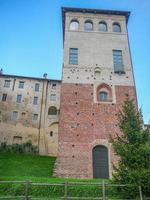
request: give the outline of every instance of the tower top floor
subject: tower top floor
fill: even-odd
[[[127,25],[130,15],[130,11],[111,10],[97,9],[93,9],[79,8],[63,7],[62,8],[62,20],[63,30],[63,34],[65,37],[66,23],[66,15],[69,15],[71,17],[82,17],[97,18],[110,19],[110,17],[116,19],[120,17],[120,19],[124,19]]]

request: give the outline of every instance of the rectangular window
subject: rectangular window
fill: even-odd
[[[54,89],[56,89],[56,84],[52,84],[52,89],[56,90]]]
[[[22,95],[17,95],[16,103],[17,101],[17,103],[21,103]]]
[[[37,121],[38,119],[38,114],[34,114],[33,117],[33,121]]]
[[[7,94],[3,94],[2,97],[2,101],[6,101],[7,97]]]
[[[12,120],[17,120],[18,118],[18,112],[17,111],[13,111],[12,114]]]
[[[9,88],[10,86],[10,82],[12,81],[8,80],[5,80],[4,84],[4,88],[5,87]]]
[[[19,88],[23,89],[24,87],[24,82],[23,81],[19,81]]]
[[[37,83],[35,85],[35,91],[39,92],[37,91],[39,91],[39,87],[40,85],[41,84]]]
[[[78,48],[70,48],[69,51],[69,64],[73,65],[77,65],[78,63]]]
[[[38,104],[38,97],[34,97],[33,104],[36,105]]]
[[[14,136],[13,139],[13,144],[21,144],[22,142],[22,137],[18,136]]]
[[[51,102],[52,101],[56,101],[56,94],[51,94],[50,97]]]
[[[113,56],[114,68],[114,72],[117,73],[124,73],[124,69],[123,60],[122,51],[120,50],[113,50]]]

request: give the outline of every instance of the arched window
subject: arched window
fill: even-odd
[[[86,31],[92,31],[93,29],[93,23],[92,22],[88,20],[88,21],[85,22],[84,29]]]
[[[107,32],[107,26],[106,22],[100,22],[99,25],[99,31],[106,32]]]
[[[111,102],[112,100],[112,90],[110,86],[104,83],[100,85],[99,85],[97,89],[97,101],[104,102]]]
[[[50,106],[52,107],[49,107],[48,111],[48,115],[57,115],[57,108],[54,106]]]
[[[119,23],[113,23],[113,32],[121,32],[121,27]]]
[[[78,20],[72,20],[70,24],[70,30],[76,31],[79,30],[79,24]]]
[[[108,93],[106,91],[102,91],[100,92],[99,93],[99,97],[100,101],[108,101]]]

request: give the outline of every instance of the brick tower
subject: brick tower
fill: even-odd
[[[127,94],[136,101],[136,95],[133,72],[130,52],[128,39],[127,26],[128,20],[130,13],[123,11],[118,11],[71,8],[62,8],[63,22],[64,46],[64,60],[62,80],[60,113],[58,157],[56,162],[54,175],[61,177],[88,178],[106,178],[111,177],[112,169],[112,163],[117,162],[117,158],[113,152],[109,139],[110,135],[114,135],[119,132],[116,122],[116,114],[119,108],[125,99]]]

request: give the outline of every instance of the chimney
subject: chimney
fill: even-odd
[[[43,78],[47,79],[48,75],[49,74],[45,73],[43,74]]]
[[[4,74],[3,73],[3,69],[1,67],[0,71],[0,75]]]

